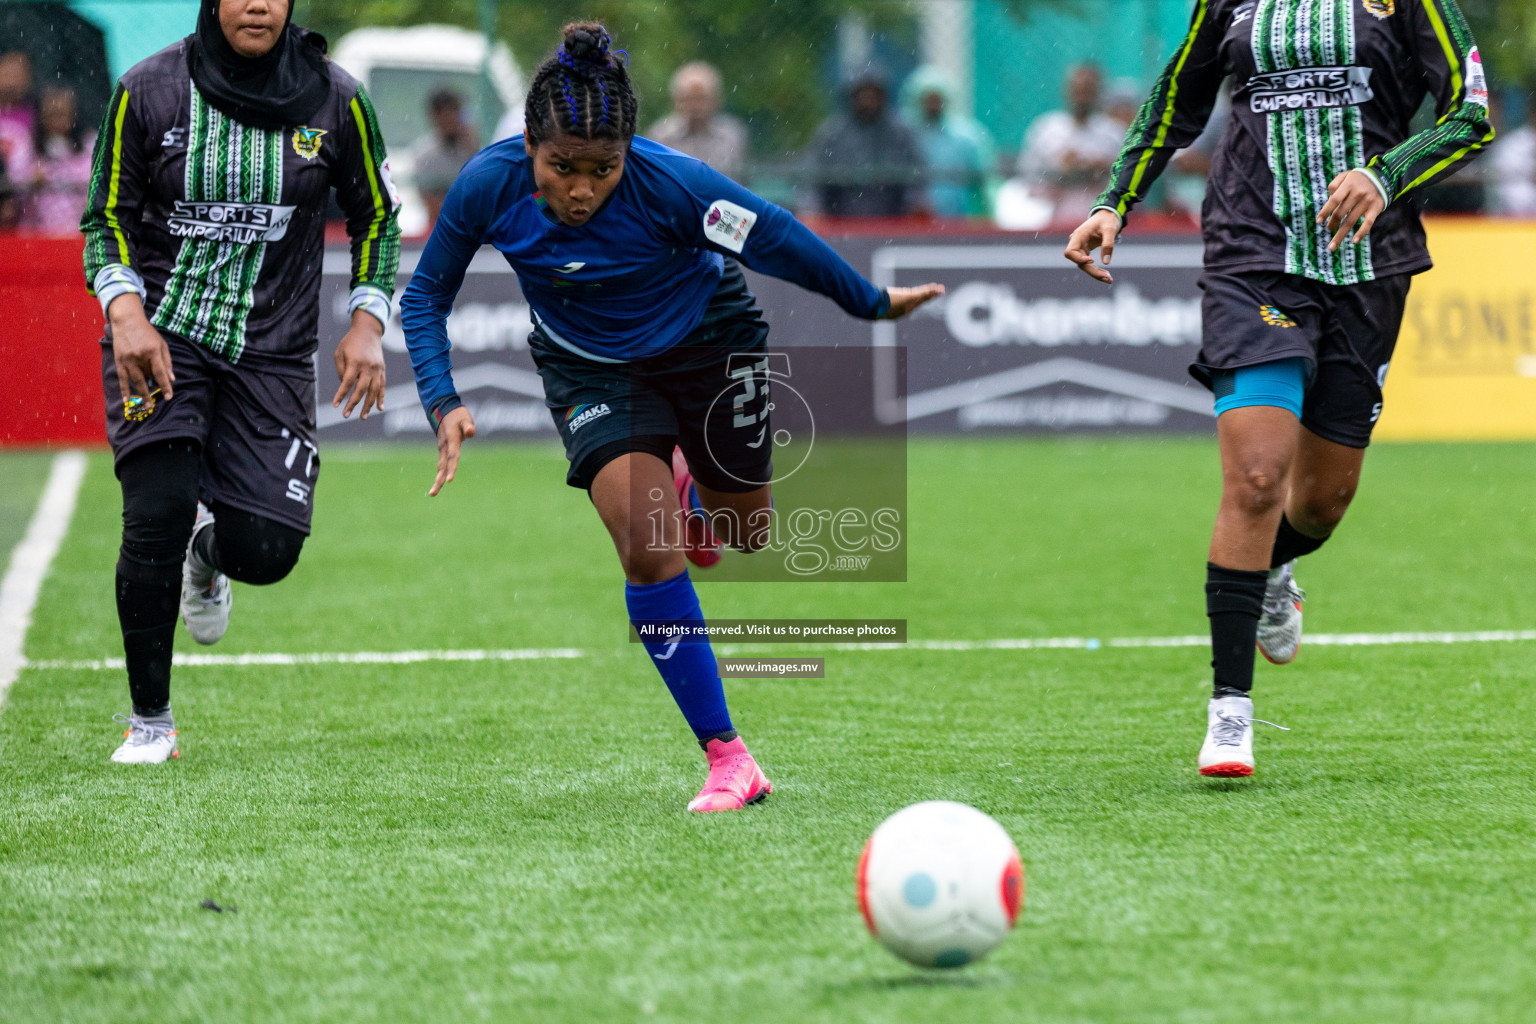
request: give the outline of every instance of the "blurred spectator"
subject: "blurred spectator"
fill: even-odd
[[[1122,132],[1128,130],[1147,97],[1147,90],[1141,88],[1135,80],[1130,78],[1118,78],[1106,90],[1104,108],[1107,116],[1123,127]]]
[[[1093,65],[1078,65],[1071,69],[1066,80],[1066,109],[1048,112],[1035,118],[1027,130],[1020,158],[1020,174],[1032,190],[1037,190],[1054,203],[1056,219],[1085,219],[1095,198],[1105,187],[1109,170],[1119,153],[1125,134],[1125,127],[1098,109],[1102,75]]]
[[[955,112],[953,108],[954,83],[947,73],[936,67],[923,65],[910,74],[902,89],[902,108],[915,131],[929,181],[927,192],[929,206],[936,215],[945,217],[982,216],[991,213],[988,180],[994,157],[992,141],[985,129],[975,119]]]
[[[1491,188],[1492,209],[1501,215],[1516,217],[1536,217],[1536,95],[1525,99],[1525,124],[1501,132],[1497,142],[1489,151],[1487,171]]]
[[[722,82],[719,71],[707,62],[698,61],[681,66],[672,77],[670,89],[673,111],[652,127],[648,137],[696,158],[730,178],[741,181],[745,166],[747,151],[747,137],[745,127],[737,118],[721,112]]]
[[[13,51],[0,55],[0,159],[8,168],[14,183],[20,183],[24,170],[32,165],[33,136],[36,118],[31,96],[32,86],[32,74],[30,58],[23,51]]]
[[[90,176],[95,133],[84,131],[78,120],[76,95],[72,88],[46,88],[41,95],[33,147],[35,153],[30,191],[23,208],[21,222],[23,227],[50,234],[72,234],[76,232],[85,206]]]
[[[427,210],[429,225],[436,220],[448,191],[462,167],[479,149],[477,133],[463,118],[462,98],[452,90],[440,87],[431,94],[427,103],[432,127],[429,132],[410,147],[409,156],[413,183],[420,193]]]
[[[843,217],[895,217],[926,210],[925,181],[922,156],[913,132],[890,110],[886,73],[874,64],[848,80],[846,92],[847,111],[831,115],[819,126],[809,146],[806,163],[806,192],[802,198],[804,212]]]

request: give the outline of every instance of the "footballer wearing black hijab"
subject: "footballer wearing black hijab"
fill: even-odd
[[[107,320],[101,351],[108,432],[125,506],[115,589],[132,704],[124,740],[111,759],[124,763],[159,763],[179,755],[168,690],[177,610],[197,642],[214,644],[229,626],[231,581],[274,584],[292,570],[308,532],[319,463],[314,412],[325,208],[332,188],[346,216],[351,248],[350,327],[334,352],[340,386],[331,403],[366,416],[384,397],[382,330],[389,317],[398,257],[397,204],[376,115],[360,85],[327,59],[325,38],[290,24],[290,0],[203,0],[195,33],[130,68],[115,90],[96,142],[88,206],[82,221],[85,277]]]

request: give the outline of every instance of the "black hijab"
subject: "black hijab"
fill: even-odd
[[[188,37],[188,67],[195,86],[207,102],[228,117],[263,131],[304,124],[322,107],[331,87],[325,54],[327,47],[325,37],[286,22],[273,48],[260,58],[242,58],[227,41],[219,24],[219,0],[201,0],[195,33]],[[289,0],[288,15],[290,23],[294,0]]]

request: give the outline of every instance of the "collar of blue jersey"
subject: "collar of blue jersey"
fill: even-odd
[[[291,24],[292,2],[289,6],[289,18],[275,46],[260,58],[245,58],[236,53],[223,34],[218,17],[219,0],[201,0],[195,33],[187,38],[188,66],[194,84],[205,100],[228,117],[254,128],[269,130],[305,124],[318,111],[329,93],[330,79],[326,64],[326,38]]]

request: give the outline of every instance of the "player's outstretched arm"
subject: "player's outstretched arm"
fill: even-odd
[[[459,406],[445,415],[437,430],[438,450],[438,459],[436,479],[429,492],[429,496],[436,496],[446,484],[454,479],[463,443],[474,436],[476,432],[472,416],[467,407]]]
[[[1107,268],[1110,263],[1116,240],[1121,227],[1120,218],[1110,209],[1098,209],[1072,232],[1064,253],[1066,259],[1078,265],[1080,269],[1095,279],[1108,284],[1113,283],[1113,278]],[[1103,266],[1096,264],[1092,254],[1095,249],[1100,249]]]
[[[346,399],[342,414],[345,419],[362,402],[360,418],[365,420],[373,407],[383,411],[386,380],[384,355],[382,345],[383,326],[374,314],[362,308],[353,310],[349,329],[337,346],[334,359],[340,384],[331,406],[336,409]]]
[[[925,303],[941,296],[946,292],[943,284],[930,283],[913,287],[888,287],[889,306],[882,319],[899,319],[909,314]]]

